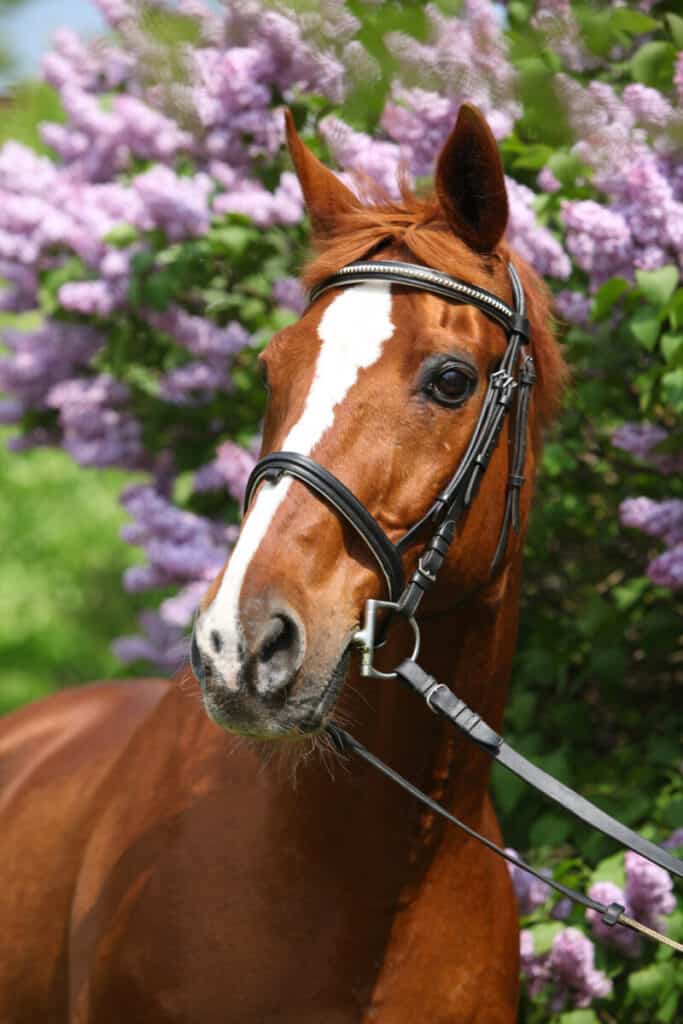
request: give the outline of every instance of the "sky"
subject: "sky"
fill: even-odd
[[[91,0],[25,0],[16,9],[0,12],[0,35],[5,45],[15,57],[16,65],[9,80],[36,75],[39,69],[41,57],[48,49],[55,30],[61,26],[68,26],[85,34],[96,34],[104,30],[104,20]],[[5,76],[0,81],[6,85],[9,79]]]

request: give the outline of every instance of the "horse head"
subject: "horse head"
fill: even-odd
[[[490,380],[506,352],[507,338],[502,326],[476,306],[384,280],[327,289],[314,300],[298,322],[275,335],[260,359],[269,393],[261,455],[277,451],[300,453],[326,469],[366,507],[392,543],[423,517],[463,459],[480,416]],[[195,624],[191,658],[209,715],[222,726],[252,736],[276,738],[318,731],[331,713],[348,672],[352,643],[368,599],[386,597],[387,584],[367,547],[331,504],[290,474],[258,483],[231,558],[207,593]],[[444,272],[515,306],[508,269],[511,256],[503,237],[509,216],[504,174],[494,138],[480,112],[465,104],[437,162],[434,194],[420,201],[404,188],[400,202],[378,197],[364,204],[304,146],[288,114],[288,143],[310,216],[317,255],[306,272],[306,283],[313,288],[353,261],[400,261]],[[492,573],[510,473],[510,447],[515,421],[508,416],[472,507],[458,524],[458,535],[424,608],[433,610],[484,592],[495,602],[504,594],[509,566],[520,555],[542,425],[557,402],[562,374],[562,361],[549,332],[547,295],[541,283],[519,257],[513,256],[525,296],[538,383],[531,403],[518,528],[510,532]],[[406,579],[415,568],[421,549],[418,538],[402,552]]]

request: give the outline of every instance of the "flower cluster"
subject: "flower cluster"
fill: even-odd
[[[520,915],[524,916],[532,913],[546,902],[550,893],[550,887],[531,874],[511,862],[506,862],[517,900]],[[517,851],[508,847],[505,852],[519,857]]]
[[[649,563],[647,571],[651,579],[659,585],[675,589],[683,587],[683,501],[679,499],[657,501],[644,497],[626,499],[620,505],[620,520],[626,526],[638,528],[648,534],[662,539],[667,546],[665,550]]]
[[[672,913],[675,907],[672,878],[666,871],[630,850],[625,855],[624,862],[626,878],[625,890],[610,882],[595,883],[589,891],[590,897],[605,904],[616,903],[624,907],[627,914],[647,926],[658,930],[662,929],[662,917]],[[619,925],[609,926],[603,922],[600,914],[594,910],[587,910],[586,916],[595,937],[603,944],[614,947],[626,956],[637,957],[641,951],[641,940],[637,934]]]
[[[371,81],[379,71],[358,38],[359,22],[342,0],[325,0],[313,10],[273,9],[257,0],[238,0],[219,12],[199,0],[156,1],[156,9],[191,19],[193,43],[170,48],[146,28],[138,0],[95,0],[113,32],[109,40],[86,43],[70,30],[59,31],[42,67],[45,78],[58,92],[66,120],[41,125],[41,135],[54,154],[53,160],[11,141],[0,152],[0,271],[8,286],[0,295],[5,310],[45,309],[45,285],[54,281],[44,326],[26,334],[4,332],[8,355],[0,361],[1,420],[8,424],[41,413],[12,444],[16,449],[60,442],[80,464],[151,470],[162,502],[171,491],[178,446],[193,444],[183,421],[152,436],[146,422],[169,423],[162,406],[181,407],[194,416],[211,407],[212,423],[193,459],[195,497],[210,491],[239,497],[253,456],[225,438],[221,406],[234,392],[233,368],[254,339],[241,320],[207,311],[226,276],[204,294],[190,268],[183,284],[159,285],[181,247],[205,238],[212,228],[241,215],[262,229],[296,227],[303,217],[302,194],[295,176],[282,166],[282,101],[296,104],[305,93],[319,94],[331,109],[354,81]],[[380,124],[384,136],[374,140],[329,112],[317,126],[351,185],[357,173],[394,192],[402,164],[415,178],[428,174],[464,98],[480,104],[499,139],[508,134],[521,111],[498,10],[487,0],[468,0],[459,18],[428,8],[429,39],[423,44],[394,32],[385,39],[398,69]],[[154,539],[151,524],[143,545],[150,563],[126,579],[135,589],[182,585],[184,598],[163,605],[156,639],[190,621],[190,596],[216,567],[218,546],[205,543],[214,522],[197,516],[206,536],[184,553],[182,573],[168,548],[185,541],[183,532]],[[535,220],[533,191],[510,179],[510,239],[543,274],[565,278],[571,268],[558,240]],[[272,302],[298,312],[305,301],[300,286],[280,268],[272,277]],[[123,368],[113,354],[114,338],[136,352],[137,365]],[[143,498],[125,498],[126,506],[140,516]],[[119,647],[119,653],[143,650],[142,641]]]
[[[656,500],[645,497],[627,498],[620,506],[619,515],[623,525],[639,529],[651,536],[662,539],[666,549],[649,563],[647,571],[654,583],[674,589],[683,588],[683,503],[680,499]],[[666,442],[669,436],[666,430],[654,424],[626,424],[614,432],[612,439],[614,445],[647,462],[664,475],[678,475],[683,469],[683,453],[662,452],[657,449]]]
[[[550,1009],[552,1013],[560,1012],[568,1006],[583,1008],[588,1006],[597,998],[605,998],[612,993],[612,983],[605,973],[595,968],[595,947],[579,928],[571,927],[559,930],[553,940],[551,948],[546,954],[535,954],[533,933],[529,930],[522,930],[520,938],[520,950],[522,971],[526,979],[528,993],[532,996],[545,992],[550,993]]]
[[[683,111],[656,89],[637,83],[628,85],[620,96],[609,83],[594,81],[585,87],[570,76],[559,75],[558,89],[566,102],[571,122],[578,139],[573,151],[592,172],[593,185],[605,195],[607,202],[588,200],[565,200],[562,205],[562,216],[567,230],[566,245],[577,266],[588,274],[592,290],[614,275],[631,279],[636,269],[652,270],[670,263],[680,264],[683,260],[683,177],[675,140],[683,125]]]

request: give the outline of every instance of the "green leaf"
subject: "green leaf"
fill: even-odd
[[[573,185],[578,177],[586,172],[585,166],[576,154],[568,152],[565,150],[558,150],[551,155],[548,161],[548,167],[561,184],[566,185]]]
[[[632,578],[621,585],[614,587],[611,593],[616,607],[621,611],[628,611],[638,602],[646,591],[650,589],[651,583],[648,577],[643,576]]]
[[[645,1002],[658,1002],[660,997],[664,994],[663,990],[668,990],[673,979],[675,982],[675,973],[672,980],[672,968],[669,963],[665,962],[650,965],[638,971],[631,973],[628,977],[628,988],[637,998]]]
[[[527,788],[524,782],[510,772],[494,767],[491,783],[495,805],[503,814],[510,814],[521,801],[527,792]]]
[[[549,811],[541,815],[534,821],[529,833],[529,840],[533,846],[555,846],[565,841],[571,832],[572,826],[567,816],[563,816],[558,812]]]
[[[626,32],[630,34],[642,34],[656,30],[659,26],[659,22],[655,19],[639,11],[631,10],[624,7],[611,11],[611,22],[618,30]]]
[[[663,375],[661,382],[662,399],[677,410],[683,408],[683,368],[679,368]]]
[[[601,861],[597,866],[591,877],[590,886],[598,882],[608,881],[623,888],[625,884],[624,859],[624,852],[619,852],[606,859]]]
[[[652,271],[636,270],[635,276],[640,292],[647,301],[659,305],[664,305],[671,299],[679,281],[679,274],[677,268],[671,264]]]
[[[175,480],[173,488],[173,498],[176,503],[182,505],[187,504],[192,496],[193,492],[194,473],[188,471],[178,474]]]
[[[643,347],[649,351],[653,350],[656,344],[660,331],[660,318],[656,311],[648,306],[639,308],[629,321],[630,331]]]
[[[213,252],[217,254],[225,253],[237,258],[241,257],[246,251],[248,247],[254,240],[255,233],[252,229],[244,225],[235,224],[213,229],[209,232],[208,241]]]
[[[592,320],[599,321],[607,317],[620,297],[628,290],[629,284],[624,278],[616,277],[611,279],[599,288],[592,300],[591,307]]]
[[[667,306],[666,313],[673,328],[677,329],[683,325],[683,288],[679,288],[672,297]]]
[[[649,86],[665,91],[672,87],[673,80],[673,74],[676,55],[676,49],[673,44],[661,41],[650,41],[641,46],[630,61],[630,68],[634,79]]]
[[[554,939],[557,934],[565,928],[564,924],[560,922],[545,922],[531,926],[530,930],[533,938],[535,955],[542,955],[550,951]]]
[[[558,1024],[600,1024],[599,1019],[593,1011],[588,1009],[571,1011],[561,1014],[558,1020]]]
[[[103,238],[104,242],[116,248],[125,248],[138,240],[139,234],[136,228],[131,225],[122,223],[112,228]]]
[[[660,347],[663,355],[668,363],[673,363],[677,360],[679,356],[683,356],[683,334],[667,334],[662,335],[660,342]]]
[[[552,156],[553,152],[552,147],[539,143],[520,146],[512,160],[512,168],[522,170],[539,170],[547,165]]]
[[[679,1005],[679,994],[675,991],[671,991],[661,1004],[658,1011],[656,1019],[661,1024],[674,1024],[676,1012]]]
[[[678,15],[670,13],[666,13],[665,18],[669,27],[672,37],[674,43],[679,49],[683,49],[683,18]]]

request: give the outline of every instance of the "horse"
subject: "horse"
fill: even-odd
[[[500,831],[487,790],[491,762],[483,752],[451,737],[438,717],[417,711],[413,696],[389,678],[361,678],[353,644],[366,601],[383,597],[387,584],[363,541],[326,500],[287,476],[258,485],[231,557],[202,600],[194,630],[191,662],[171,681],[156,678],[99,683],[59,693],[7,716],[0,725],[0,825],[4,882],[0,890],[0,1021],[16,1024],[376,1024],[513,1024],[518,1004],[519,915],[506,864],[457,830],[447,829],[364,763],[339,756],[325,739],[328,721],[349,724],[361,741],[486,836],[500,843]],[[286,114],[287,141],[308,210],[316,250],[304,278],[311,288],[353,261],[392,260],[435,269],[511,302],[508,266],[513,259],[526,297],[537,380],[530,406],[518,529],[509,531],[495,572],[491,570],[506,495],[515,418],[505,422],[479,491],[418,614],[425,668],[450,685],[496,729],[501,725],[516,638],[523,543],[543,429],[558,408],[565,367],[552,333],[547,288],[504,241],[508,210],[503,170],[494,137],[479,110],[464,104],[437,161],[434,193],[419,199],[403,185],[400,199],[352,190],[313,155]],[[284,448],[316,459],[362,502],[392,541],[421,519],[462,458],[506,342],[501,326],[472,304],[382,281],[328,288],[295,323],[276,334],[261,357],[269,393],[261,454]],[[400,624],[389,627],[379,661],[388,674],[411,644]],[[414,571],[420,551],[415,543],[403,553],[405,571]]]

